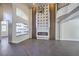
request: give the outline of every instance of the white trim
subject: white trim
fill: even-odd
[[[79,41],[79,39],[61,39],[59,40],[71,41]]]

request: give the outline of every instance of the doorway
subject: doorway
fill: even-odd
[[[0,28],[1,28],[0,32],[0,36],[1,44],[5,44],[8,43],[8,21],[0,21]]]

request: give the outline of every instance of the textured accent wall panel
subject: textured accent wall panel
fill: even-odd
[[[50,34],[49,36],[50,31],[49,33],[50,27],[50,17],[49,8],[49,4],[41,4],[41,6],[40,4],[36,10],[36,33],[37,39],[49,39],[49,38]]]

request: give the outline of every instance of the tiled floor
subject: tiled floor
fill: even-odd
[[[30,39],[23,42],[19,44],[8,44],[8,42],[6,38],[4,40],[3,38],[1,42],[0,43],[0,56],[73,56],[71,55],[77,56],[75,55],[79,56],[79,42],[67,41],[62,41],[48,40],[40,40]]]

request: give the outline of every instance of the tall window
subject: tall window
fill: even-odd
[[[1,32],[3,32],[7,31],[7,22],[6,21],[2,21],[1,24]]]
[[[26,20],[28,20],[28,16],[21,10],[22,9],[16,8],[16,15]]]

